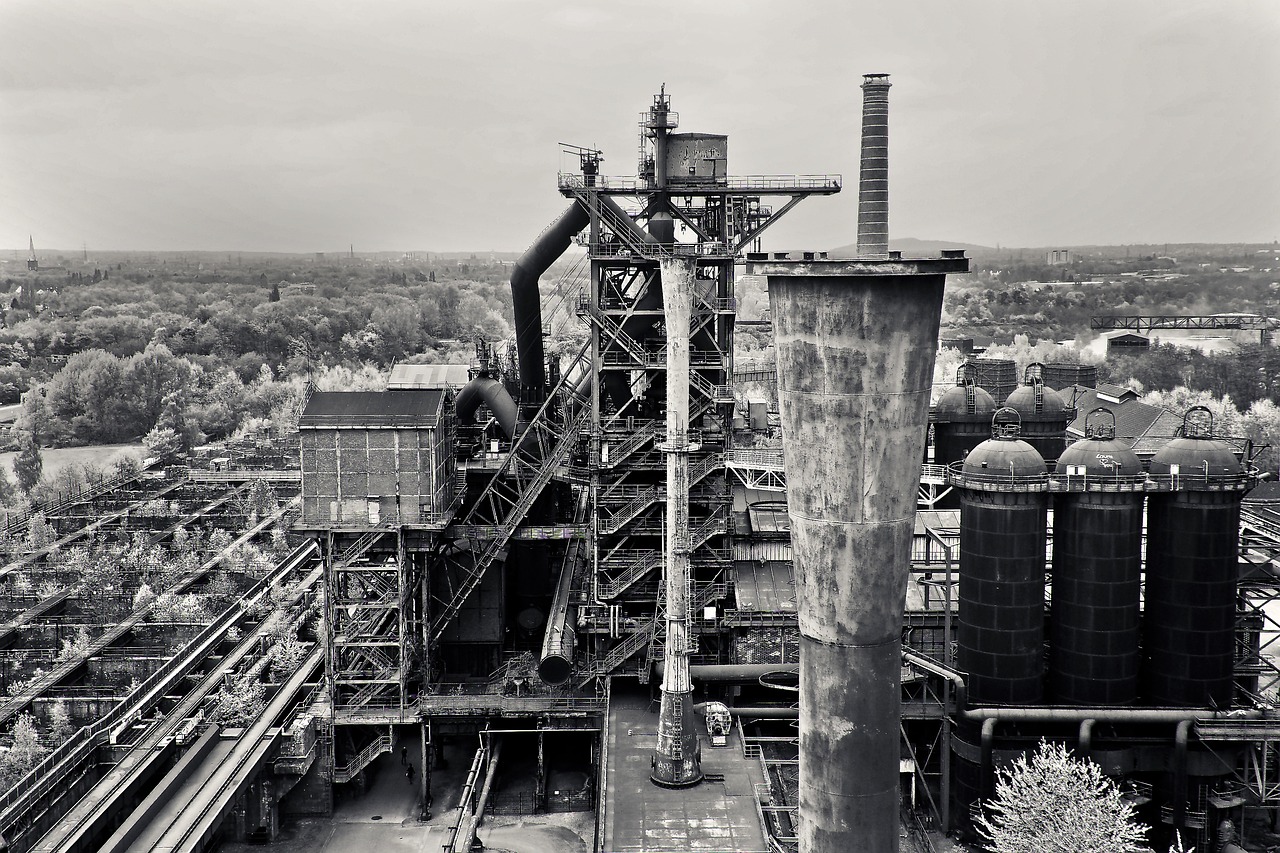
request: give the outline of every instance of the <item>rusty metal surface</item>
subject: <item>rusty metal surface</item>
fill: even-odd
[[[898,745],[901,628],[921,459],[923,453],[945,271],[950,264],[968,265],[962,258],[928,262],[814,261],[780,265],[768,278],[777,354],[789,508],[792,518],[801,638],[801,849],[815,853],[855,850],[897,851]]]

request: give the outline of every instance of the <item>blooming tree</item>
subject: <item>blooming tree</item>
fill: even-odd
[[[1042,741],[1033,756],[1022,755],[1008,767],[997,769],[996,793],[976,823],[990,853],[1136,853],[1147,851],[1144,829],[1137,823],[1133,806],[1123,800],[1117,786],[1091,761],[1074,758],[1066,747]]]

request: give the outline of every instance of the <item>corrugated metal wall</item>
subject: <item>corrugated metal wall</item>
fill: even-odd
[[[336,524],[346,526],[369,524],[417,523],[422,515],[450,503],[453,489],[453,463],[449,436],[440,437],[437,429],[309,429],[301,431],[301,459],[303,470],[303,524],[321,527]],[[370,507],[375,507],[376,520],[371,518]]]

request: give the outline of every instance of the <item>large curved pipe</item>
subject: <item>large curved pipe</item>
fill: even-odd
[[[459,392],[455,401],[455,412],[460,423],[469,423],[481,403],[486,403],[505,434],[510,438],[514,436],[517,420],[518,408],[505,388],[500,382],[490,377],[478,376],[470,381]]]
[[[572,664],[576,642],[576,637],[570,617],[571,602],[571,584],[579,558],[581,540],[572,540],[567,550],[553,596],[538,667],[539,677],[549,685],[558,686],[568,681],[572,674]]]
[[[573,236],[586,227],[590,219],[588,210],[576,200],[550,225],[516,261],[510,279],[521,387],[522,404],[536,409],[544,401],[547,389],[542,336],[542,319],[538,279],[568,247]]]
[[[701,682],[735,682],[744,683],[757,681],[762,676],[773,673],[784,673],[795,674],[799,672],[799,664],[692,664],[689,668],[690,676],[693,680]],[[664,674],[663,661],[659,660],[654,665],[654,672],[660,679]]]
[[[952,682],[955,688],[955,707],[962,712],[967,704],[967,685],[962,674],[932,659],[904,647],[902,657],[904,663],[914,666],[932,674],[937,675]]]
[[[1080,722],[1077,743],[1077,756],[1083,759],[1090,759],[1092,750],[1093,727],[1097,721],[1093,718],[1088,718]]]
[[[979,789],[981,802],[985,802],[992,798],[995,785],[993,753],[994,747],[994,738],[997,722],[996,718],[989,718],[983,721],[980,736],[980,778]]]

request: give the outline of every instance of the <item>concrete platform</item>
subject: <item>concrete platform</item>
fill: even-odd
[[[712,748],[700,731],[704,774],[723,775],[723,781],[705,781],[691,788],[675,790],[661,788],[650,782],[650,760],[656,737],[657,705],[644,696],[614,694],[610,707],[607,763],[603,787],[605,828],[603,852],[612,853],[682,853],[686,851],[732,851],[736,853],[764,853],[768,851],[755,802],[753,785],[765,782],[758,762],[745,759],[736,732],[725,747]]]

